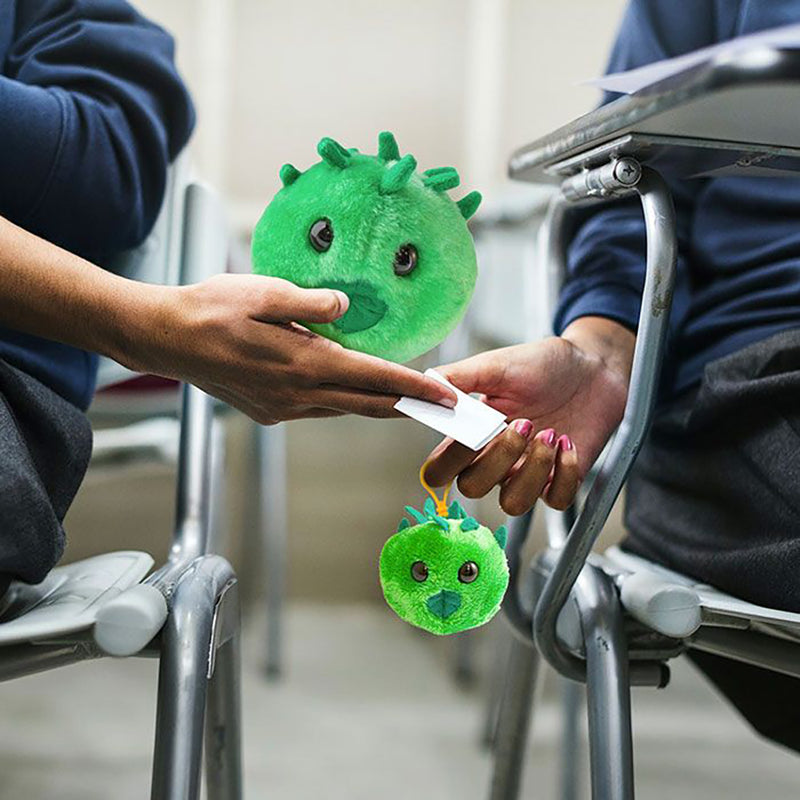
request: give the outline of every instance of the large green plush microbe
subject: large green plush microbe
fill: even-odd
[[[418,356],[440,343],[463,316],[474,289],[477,271],[473,241],[466,222],[480,204],[480,194],[473,191],[455,203],[446,193],[460,184],[454,167],[435,168],[419,174],[414,156],[401,154],[392,133],[380,133],[377,157],[347,149],[328,137],[321,140],[317,148],[322,160],[303,172],[288,163],[279,171],[283,187],[266,208],[252,235],[253,272],[286,279],[304,288],[334,288],[349,295],[350,307],[344,316],[331,324],[307,324],[310,329],[351,349],[402,362]]]
[[[498,611],[508,585],[509,572],[504,551],[507,534],[502,525],[495,533],[467,515],[457,503],[452,504],[447,518],[437,515],[432,503],[426,503],[424,514],[408,506],[407,510],[417,524],[413,526],[404,518],[397,532],[386,543],[380,555],[380,580],[386,602],[401,618],[413,625],[439,635],[451,634],[482,625],[492,618]]]

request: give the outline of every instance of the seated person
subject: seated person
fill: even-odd
[[[172,38],[120,0],[6,0],[0,4],[0,539],[0,600],[11,578],[38,583],[59,559],[65,543],[61,523],[85,472],[91,450],[91,428],[83,413],[92,399],[99,352],[132,368],[191,382],[264,423],[307,416],[327,416],[349,412],[388,417],[401,393],[454,405],[451,391],[411,370],[341,348],[290,323],[296,320],[332,321],[347,310],[347,296],[330,290],[302,290],[279,280],[254,276],[221,276],[193,287],[169,288],[133,283],[92,265],[145,240],[162,205],[168,165],[187,142],[195,120],[191,100],[174,66]]]
[[[624,545],[629,550],[757,604],[800,612],[800,405],[800,183],[797,179],[720,177],[675,181],[671,186],[676,208],[679,255],[668,348],[655,423],[627,484],[625,520],[629,535]],[[644,274],[645,230],[638,200],[630,199],[583,210],[568,255],[568,276],[555,317],[556,338],[486,353],[440,369],[461,390],[486,394],[488,402],[519,421],[478,455],[449,441],[438,447],[426,476],[438,486],[459,474],[459,487],[470,497],[480,496],[499,483],[501,505],[509,514],[522,514],[539,498],[559,509],[570,503],[580,481],[621,419],[626,398]],[[691,13],[670,0],[631,0],[608,67],[616,73],[731,38],[799,20],[798,0],[727,3],[709,0],[693,3]],[[800,751],[800,680],[712,655],[691,651],[692,657],[762,735]]]

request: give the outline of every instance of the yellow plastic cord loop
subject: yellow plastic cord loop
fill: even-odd
[[[447,519],[448,511],[447,500],[449,492],[452,486],[452,480],[444,487],[444,492],[440,501],[436,493],[429,485],[425,479],[425,471],[430,461],[426,461],[420,468],[419,479],[422,486],[434,501],[437,515]]]

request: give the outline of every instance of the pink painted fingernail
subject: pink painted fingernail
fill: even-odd
[[[513,424],[513,429],[523,437],[527,438],[533,428],[533,425],[531,421],[526,419],[518,419]]]
[[[569,451],[573,449],[573,445],[572,441],[568,435],[562,435],[558,440],[559,448],[564,451]]]
[[[556,434],[555,430],[551,428],[552,429],[546,429],[540,432],[537,436],[539,438],[543,441],[546,446],[551,447],[555,446],[556,438]]]

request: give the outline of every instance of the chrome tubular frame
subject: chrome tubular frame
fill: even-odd
[[[674,210],[668,188],[657,172],[641,167],[639,180],[618,190],[613,194],[626,194],[633,190],[639,195],[644,212],[647,240],[647,264],[638,331],[632,366],[631,387],[623,419],[606,458],[573,525],[538,601],[533,622],[536,644],[544,658],[561,674],[573,680],[586,681],[586,661],[566,651],[559,642],[555,631],[558,617],[615,502],[649,428],[656,397],[658,375],[665,344],[675,276],[677,253]],[[560,202],[575,202],[598,195],[580,194],[572,184],[568,201],[564,191]]]

